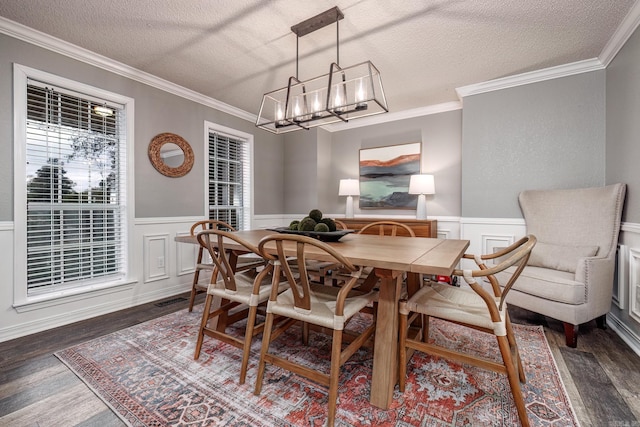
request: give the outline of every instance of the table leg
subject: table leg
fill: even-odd
[[[380,269],[376,269],[375,273],[380,279],[380,286],[374,346],[374,353],[372,377],[370,403],[375,406],[385,410],[390,407],[397,378],[398,366],[398,302],[401,290],[402,272]]]

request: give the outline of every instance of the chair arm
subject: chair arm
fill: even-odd
[[[607,257],[587,257],[579,259],[575,275],[575,280],[579,282],[585,283],[588,302],[601,301],[606,301],[606,304],[610,304],[611,297],[615,264],[615,251]]]

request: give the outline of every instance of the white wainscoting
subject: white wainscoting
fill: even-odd
[[[193,268],[195,264],[197,245],[177,244],[173,238],[179,234],[188,234],[191,224],[203,218],[197,217],[182,217],[180,218],[152,218],[135,220],[134,229],[134,261],[132,267],[132,282],[126,286],[117,286],[59,298],[26,310],[17,311],[13,306],[13,284],[5,282],[0,288],[0,341],[5,341],[104,314],[173,296],[191,290],[191,285]],[[0,222],[0,249],[5,256],[0,257],[0,269],[5,277],[14,277],[13,250],[14,228],[12,222]]]
[[[526,234],[526,227],[523,219],[503,218],[462,218],[460,221],[461,233],[460,238],[465,239],[470,241],[470,245],[467,251],[471,253],[481,254],[492,253],[501,248],[508,246]],[[462,268],[474,268],[475,264],[472,260],[462,260]]]
[[[12,284],[0,287],[0,342],[92,317],[179,294],[190,290],[198,248],[194,245],[174,242],[175,236],[188,234],[191,225],[202,217],[180,217],[176,218],[149,218],[135,220],[135,249],[133,271],[134,283],[130,286],[115,288],[108,292],[87,293],[84,297],[62,298],[40,309],[18,312],[12,306]],[[623,224],[618,253],[619,262],[611,311],[608,316],[608,324],[640,355],[640,224]],[[438,221],[438,238],[460,238],[470,240],[469,252],[488,253],[510,244],[525,234],[526,228],[523,219],[438,217],[428,217]],[[0,222],[0,247],[5,256],[0,257],[0,269],[5,277],[13,277],[13,222]],[[256,215],[252,220],[251,228],[270,228],[288,225],[292,220],[302,218],[306,214],[289,214],[285,215]],[[411,216],[385,216],[387,218],[414,218]],[[341,218],[344,214],[326,214],[330,217]]]
[[[616,279],[614,283],[613,301],[611,310],[607,316],[607,324],[640,356],[640,224],[628,223],[623,223],[621,229],[618,248],[618,264],[616,268]]]

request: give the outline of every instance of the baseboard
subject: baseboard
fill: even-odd
[[[613,331],[617,333],[624,342],[640,357],[640,337],[637,335],[630,329],[619,319],[611,313],[607,313],[607,324]]]
[[[89,305],[81,310],[67,311],[55,315],[29,322],[21,323],[17,325],[6,328],[0,328],[0,342],[2,342],[29,335],[65,325],[121,310],[181,294],[190,290],[191,284],[182,284],[146,293],[143,295],[133,297],[129,291],[125,297],[108,301],[110,302],[99,305]]]

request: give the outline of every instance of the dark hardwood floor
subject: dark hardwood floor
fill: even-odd
[[[10,341],[0,343],[0,426],[39,426],[43,427],[72,426],[120,427],[125,425],[102,401],[53,355],[57,350],[188,307],[188,295],[181,296],[147,304]],[[640,358],[610,329],[597,329],[594,322],[581,326],[577,349],[565,347],[562,323],[511,306],[510,310],[514,324],[542,324],[563,380],[582,427],[640,427]],[[204,298],[200,294],[198,302]]]

